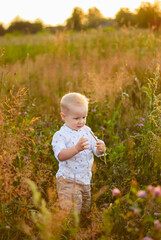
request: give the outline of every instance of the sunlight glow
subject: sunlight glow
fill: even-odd
[[[131,12],[132,11],[140,6],[142,0],[111,0],[113,1],[105,0],[61,0],[17,0],[11,1],[13,0],[6,0],[1,4],[0,11],[0,22],[2,23],[9,24],[16,16],[20,16],[22,19],[26,20],[33,21],[38,18],[42,20],[46,24],[52,25],[63,24],[65,20],[71,16],[73,8],[77,6],[83,9],[85,14],[89,8],[96,6],[106,18],[111,17],[112,19],[121,7],[129,8]],[[155,0],[148,0],[148,2],[154,3]]]

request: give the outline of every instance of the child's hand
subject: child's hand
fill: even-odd
[[[101,154],[105,153],[106,149],[105,143],[103,142],[97,142],[96,145],[97,151],[96,151],[98,155]]]
[[[89,143],[87,143],[88,139],[83,137],[81,137],[78,142],[75,146],[76,150],[79,152],[86,149],[89,149],[89,145],[88,147]]]

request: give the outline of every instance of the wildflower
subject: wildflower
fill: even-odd
[[[104,203],[103,206],[106,207],[108,206],[108,203]]]
[[[92,215],[90,214],[86,217],[89,219],[93,218],[92,217]]]
[[[104,131],[105,131],[105,129],[102,125],[100,128]]]
[[[155,216],[159,216],[160,214],[157,212],[154,213]]]
[[[154,227],[156,230],[160,230],[161,228],[161,222],[159,220],[155,220],[154,223]]]
[[[161,187],[159,186],[158,186],[154,188],[154,196],[156,197],[160,197],[161,195]]]
[[[142,190],[140,190],[137,194],[138,197],[142,198],[146,198],[147,194],[146,191]]]
[[[140,214],[140,210],[137,208],[135,208],[133,212],[134,212],[135,215],[139,215]]]
[[[143,127],[145,125],[142,123],[136,123],[135,127],[136,126]]]
[[[151,185],[148,185],[147,188],[148,192],[152,193],[154,189],[155,188]]]
[[[147,237],[145,237],[141,240],[154,240],[151,238],[146,236]]]
[[[91,226],[94,227],[95,225],[94,221],[93,223],[92,221]]]
[[[120,191],[118,188],[114,188],[112,191],[112,196],[119,196],[121,192]]]
[[[92,112],[96,112],[96,109],[92,109]]]

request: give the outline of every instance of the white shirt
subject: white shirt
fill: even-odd
[[[92,175],[92,167],[94,159],[93,156],[93,152],[97,157],[102,156],[97,154],[96,153],[96,141],[90,132],[92,130],[87,126],[83,127],[77,131],[72,129],[68,127],[64,124],[53,136],[52,143],[54,154],[56,158],[59,162],[59,169],[56,175],[56,177],[61,176],[65,178],[70,179],[79,183],[87,185],[90,184],[91,179]],[[89,149],[84,150],[80,152],[73,157],[67,160],[63,161],[59,161],[58,156],[58,155],[62,150],[73,146],[76,145],[79,140],[82,136],[88,139],[89,147]]]

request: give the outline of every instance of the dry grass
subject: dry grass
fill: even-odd
[[[125,128],[135,129],[136,119],[147,113],[148,106],[143,87],[156,69],[156,65],[161,63],[160,39],[153,32],[132,30],[125,29],[120,31],[108,32],[102,31],[87,33],[68,34],[64,33],[52,36],[40,37],[36,36],[32,37],[14,38],[10,40],[4,38],[0,39],[0,46],[6,47],[5,57],[9,56],[12,61],[8,63],[2,55],[0,70],[0,95],[1,99],[0,120],[0,185],[1,189],[0,198],[2,205],[0,222],[3,226],[2,230],[6,230],[5,226],[16,226],[11,230],[12,234],[22,227],[26,238],[37,239],[61,239],[63,233],[67,232],[71,239],[98,239],[104,232],[103,228],[104,224],[101,205],[111,200],[111,184],[115,181],[124,188],[128,189],[128,169],[125,148],[122,142],[122,135],[126,138]],[[92,109],[89,117],[92,129],[95,128],[98,134],[107,140],[107,144],[112,143],[109,147],[108,157],[110,160],[105,167],[103,160],[94,164],[93,175],[97,185],[93,188],[94,195],[91,216],[92,222],[83,229],[68,224],[63,214],[58,211],[55,184],[53,177],[57,170],[57,163],[54,158],[51,146],[51,139],[53,134],[59,127],[60,123],[59,108],[60,99],[63,94],[70,91],[76,91],[84,93],[89,96]],[[42,195],[39,207],[33,205],[30,188],[25,179],[31,179],[36,183]],[[37,49],[37,53],[32,57],[32,51],[23,56],[23,51],[29,44],[33,50]],[[150,146],[154,152],[155,140],[160,148],[160,138],[158,134]],[[141,148],[139,144],[131,151],[139,154]],[[14,47],[19,47],[20,53],[17,60]],[[102,125],[106,127],[105,133],[100,130]],[[13,46],[13,57],[8,51]],[[100,201],[100,210],[95,205]],[[133,175],[137,166],[133,166]],[[160,156],[160,151],[158,150],[156,156]],[[44,205],[43,197],[46,201],[46,205]],[[92,113],[93,109],[97,111]],[[21,239],[21,230],[19,234]],[[43,48],[43,52],[39,51]]]

